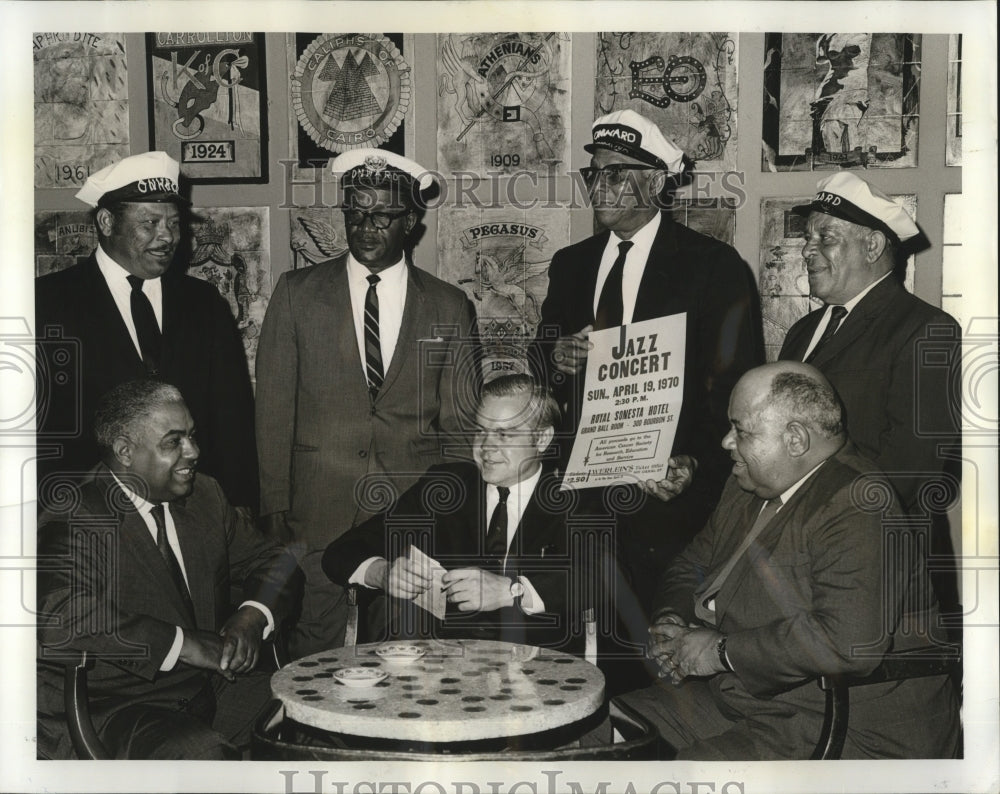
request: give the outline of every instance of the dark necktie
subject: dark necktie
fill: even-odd
[[[380,343],[379,326],[379,304],[376,286],[380,279],[377,275],[369,275],[367,279],[370,285],[366,293],[364,309],[364,340],[366,364],[366,371],[371,399],[374,400],[384,380],[384,373]]]
[[[194,620],[195,616],[194,607],[180,566],[168,541],[165,521],[164,508],[162,504],[156,504],[150,511],[157,528],[156,546],[159,552],[163,558],[172,579],[179,593],[190,616]]]
[[[699,588],[695,593],[695,613],[697,617],[706,622],[715,625],[716,621],[716,614],[714,609],[710,609],[708,605],[711,600],[715,598],[733,569],[762,531],[776,514],[782,503],[780,496],[766,502],[744,539],[722,569],[707,587]]]
[[[595,317],[594,330],[601,330],[622,325],[623,319],[623,294],[622,290],[623,272],[627,253],[634,243],[630,241],[623,241],[618,244],[619,253],[604,283],[598,303],[597,311]]]
[[[499,501],[491,516],[486,537],[486,552],[489,558],[494,561],[502,568],[503,562],[507,552],[507,530],[508,526],[507,499],[511,489],[498,485]]]
[[[144,280],[134,275],[128,275],[127,279],[132,288],[130,296],[130,305],[132,317],[138,340],[142,358],[147,374],[156,376],[159,367],[161,351],[161,332],[156,320],[153,308],[148,298],[143,291]]]
[[[814,348],[804,360],[804,363],[810,363],[825,344],[833,337],[847,313],[847,309],[841,305],[833,305],[829,320],[820,338]]]

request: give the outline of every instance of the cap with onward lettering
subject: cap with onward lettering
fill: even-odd
[[[902,207],[880,190],[851,172],[841,171],[819,181],[815,198],[809,204],[794,206],[792,211],[801,216],[807,216],[814,211],[823,213],[886,233],[898,242],[906,241],[920,233],[919,228]]]
[[[626,109],[605,115],[595,120],[592,127],[593,142],[584,146],[585,151],[592,153],[597,149],[611,150],[656,167],[665,169],[672,174],[680,174],[685,168],[683,151],[666,138],[653,122],[631,109]]]
[[[154,151],[128,157],[104,168],[89,176],[82,188],[77,193],[75,197],[92,207],[104,207],[120,202],[171,202],[190,206],[190,202],[178,193],[179,163],[162,151]]]
[[[375,187],[397,183],[407,186],[417,185],[420,190],[425,190],[437,182],[434,175],[414,161],[388,150],[372,148],[360,148],[347,151],[334,158],[331,164],[332,173],[341,178],[343,184],[360,185]]]

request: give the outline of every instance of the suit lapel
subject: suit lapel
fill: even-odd
[[[865,334],[873,322],[882,312],[897,290],[903,289],[891,274],[870,291],[845,318],[842,325],[817,354],[811,363],[822,369],[823,364],[833,359],[846,349],[850,348],[857,340]]]
[[[677,247],[674,221],[665,213],[661,213],[660,225],[646,261],[633,313],[633,321],[637,322],[671,314],[670,310],[664,311],[664,297],[672,295],[671,280],[679,276],[674,271]]]
[[[95,329],[96,336],[103,340],[102,348],[99,352],[110,359],[131,363],[137,374],[144,371],[141,358],[132,340],[124,319],[98,266],[95,255],[91,255],[87,263],[87,282],[90,293],[89,297],[80,295],[82,303],[87,306],[86,315],[87,322]]]
[[[198,626],[211,628],[215,625],[214,606],[214,578],[210,571],[204,569],[204,552],[201,538],[211,530],[204,526],[197,515],[180,502],[175,502],[170,505],[170,510],[184,562],[190,596],[195,609],[195,613]]]
[[[369,392],[364,363],[361,357],[351,301],[349,281],[347,271],[347,254],[330,262],[331,272],[328,284],[319,298],[329,306],[329,310],[321,321],[329,324],[329,332],[322,334],[331,346],[328,359],[330,368],[337,371],[338,378],[352,378],[364,393]],[[306,322],[313,321],[307,318]]]
[[[376,402],[390,389],[400,374],[408,354],[406,340],[417,340],[418,330],[426,327],[424,285],[414,266],[407,261],[407,292],[396,347],[377,397]],[[422,362],[417,362],[420,367]]]

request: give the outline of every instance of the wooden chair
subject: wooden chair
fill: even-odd
[[[820,736],[810,760],[826,760],[839,759],[843,750],[850,716],[850,689],[854,687],[908,679],[934,676],[947,674],[956,677],[960,674],[961,652],[959,645],[929,646],[889,653],[872,673],[863,677],[841,676],[825,676],[820,679],[819,685],[826,695],[824,720]]]

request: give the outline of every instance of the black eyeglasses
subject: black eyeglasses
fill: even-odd
[[[640,171],[657,170],[652,166],[624,164],[613,164],[600,168],[586,167],[579,169],[586,185],[594,185],[601,178],[605,179],[609,185],[619,185],[625,182],[630,171]]]
[[[404,210],[397,212],[374,211],[370,212],[347,208],[343,209],[346,224],[350,226],[361,226],[367,218],[375,228],[381,230],[387,229],[395,220],[408,214],[410,210]]]

